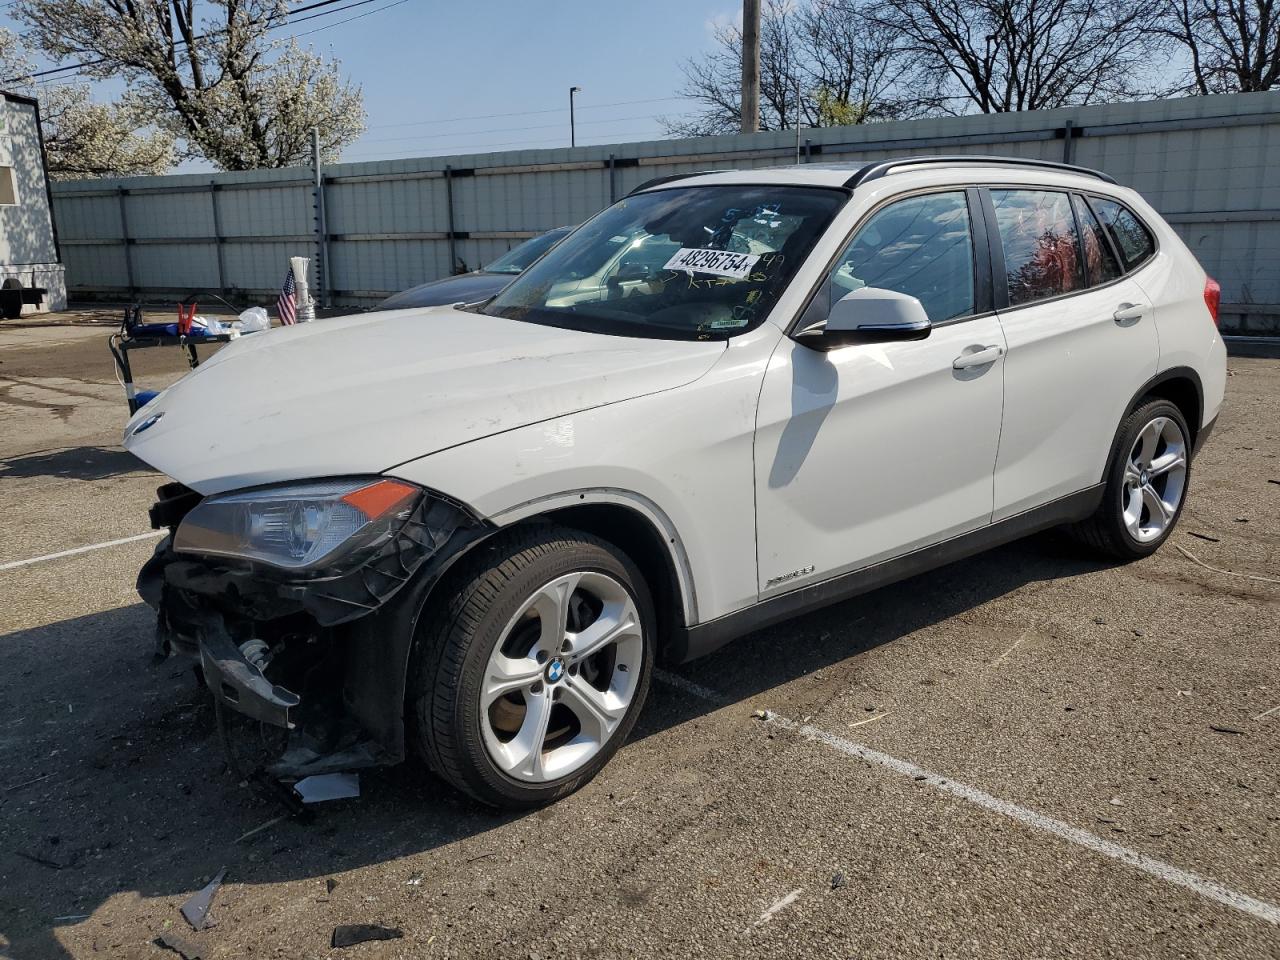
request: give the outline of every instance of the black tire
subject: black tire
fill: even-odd
[[[1182,412],[1170,401],[1147,397],[1121,422],[1111,459],[1107,466],[1105,486],[1102,502],[1090,518],[1066,529],[1077,542],[1102,556],[1128,562],[1150,556],[1162,545],[1176,526],[1189,493],[1191,477],[1191,435]],[[1124,521],[1125,468],[1130,454],[1142,429],[1159,416],[1172,420],[1181,432],[1186,451],[1186,473],[1182,493],[1173,517],[1161,534],[1153,540],[1140,541],[1131,534]]]
[[[512,809],[537,807],[566,796],[589,782],[627,739],[642,708],[652,672],[656,619],[649,589],[639,569],[613,545],[583,532],[551,525],[531,525],[498,536],[480,547],[434,591],[437,598],[421,618],[408,685],[409,739],[430,768],[456,788],[487,805]],[[628,711],[612,735],[591,760],[565,777],[536,785],[513,778],[498,767],[487,753],[481,729],[480,688],[489,658],[505,627],[533,592],[561,575],[584,570],[606,574],[622,584],[637,606],[644,640],[640,673]]]

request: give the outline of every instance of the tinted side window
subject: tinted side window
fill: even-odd
[[[830,278],[832,301],[864,286],[887,289],[917,297],[934,323],[970,314],[975,311],[973,243],[967,202],[964,192],[947,192],[907,198],[891,204],[876,212],[858,231],[841,256]]]
[[[1132,269],[1146,260],[1154,254],[1155,246],[1154,240],[1149,230],[1129,209],[1114,201],[1100,198],[1092,198],[1091,202],[1106,228],[1113,238],[1125,261],[1126,269]]]
[[[1123,272],[1117,262],[1111,246],[1100,224],[1079,196],[1073,198],[1082,234],[1087,281],[1090,287],[1105,283],[1118,278]]]
[[[1077,232],[1068,194],[1054,191],[995,189],[990,191],[1004,253],[1010,307],[1076,291],[1084,285]]]

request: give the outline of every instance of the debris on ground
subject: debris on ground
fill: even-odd
[[[1188,534],[1199,539],[1215,543],[1220,542],[1220,538],[1194,531],[1188,531]]]
[[[177,934],[170,932],[161,932],[153,942],[158,947],[169,950],[178,954],[185,960],[202,960],[203,956],[201,948]]]
[[[359,774],[354,773],[332,773],[310,776],[298,781],[293,788],[304,803],[308,804],[340,799],[356,798],[360,796]]]
[[[1237,728],[1223,725],[1211,724],[1209,726],[1211,730],[1222,733],[1236,735],[1245,735],[1245,731]]]
[[[22,782],[5,787],[3,791],[5,793],[13,792],[22,788],[42,781],[50,778],[53,774],[45,774]]]
[[[837,872],[833,874],[830,883],[831,890],[837,890],[847,886],[847,881],[845,875],[841,872]]]
[[[1217,573],[1249,580],[1280,584],[1280,579],[1252,574],[1240,573],[1216,567],[1204,562],[1180,545],[1175,544],[1176,549],[1187,558],[1200,566]]]
[[[242,834],[235,842],[239,843],[277,824],[286,819],[286,815],[282,815],[271,819],[260,825]]]
[[[337,925],[332,932],[331,944],[332,948],[344,948],[370,941],[401,939],[404,935],[400,929],[370,924]]]
[[[209,926],[209,915],[213,900],[225,877],[228,868],[223,867],[208,884],[184,903],[179,911],[196,932]]]
[[[774,716],[770,710],[755,710],[752,715],[753,717],[767,722]]]

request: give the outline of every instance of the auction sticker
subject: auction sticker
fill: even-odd
[[[665,264],[664,269],[716,275],[742,279],[748,276],[761,256],[753,254],[743,254],[720,250],[697,248],[681,248]]]

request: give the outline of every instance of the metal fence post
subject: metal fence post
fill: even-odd
[[[1072,163],[1073,149],[1073,138],[1074,130],[1072,120],[1066,120],[1064,126],[1064,130],[1063,163],[1069,164]]]
[[[217,259],[217,271],[219,291],[222,296],[227,295],[227,288],[225,276],[225,258],[221,225],[221,217],[218,199],[220,188],[216,181],[210,180],[209,189]]]
[[[609,196],[609,203],[612,204],[616,201],[616,175],[615,154],[610,153],[608,160]]]
[[[330,306],[330,292],[331,284],[326,211],[324,189],[324,180],[321,159],[318,127],[312,127],[312,162],[314,174],[313,198],[315,225],[317,240],[317,290],[321,307]]]
[[[126,189],[118,186],[117,193],[122,236],[121,241],[123,246],[129,297],[133,297],[137,287],[133,267],[131,252],[131,240],[129,233],[126,205]]]
[[[453,189],[452,166],[446,164],[445,171],[448,243],[449,261],[448,275],[455,275],[457,262],[456,249]]]

